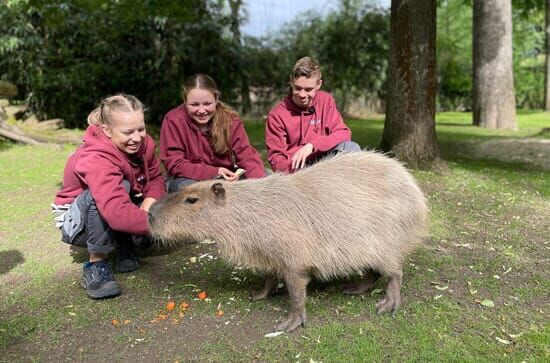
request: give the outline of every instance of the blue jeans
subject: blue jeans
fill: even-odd
[[[319,156],[311,160],[307,161],[306,165],[310,166],[327,157],[335,156],[340,153],[356,152],[361,151],[361,147],[356,143],[352,141],[345,141],[340,143],[330,150]]]

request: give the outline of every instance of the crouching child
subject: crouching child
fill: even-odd
[[[147,218],[148,209],[154,202],[165,194],[165,182],[161,173],[159,161],[155,155],[155,144],[152,138],[146,134],[143,104],[132,95],[119,94],[102,100],[99,106],[88,115],[88,127],[83,138],[83,142],[68,159],[65,167],[62,188],[56,195],[52,207],[63,242],[87,248],[89,259],[84,265],[81,285],[85,288],[88,295],[93,298],[105,298],[119,295],[121,291],[115,279],[107,258],[111,252],[116,251],[115,272],[128,272],[136,270],[139,265],[135,252],[135,247],[148,247],[151,243]]]

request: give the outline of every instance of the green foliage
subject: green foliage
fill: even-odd
[[[277,63],[273,68],[276,74],[275,82],[271,81],[281,93],[287,90],[289,75],[296,60],[304,56],[311,56],[318,60],[323,71],[324,88],[333,92],[342,108],[352,99],[367,93],[383,96],[385,92],[388,44],[389,15],[386,11],[358,1],[341,1],[339,9],[331,12],[325,17],[313,12],[309,14],[297,14],[293,22],[286,25],[283,33],[268,40],[267,46],[275,50],[278,54]]]
[[[471,108],[472,70],[472,7],[461,0],[440,1],[438,9],[436,56],[437,60],[438,82],[438,105],[441,110],[462,110]]]
[[[531,8],[517,8],[513,15],[513,32],[514,72],[516,95],[516,103],[519,108],[538,109],[543,108],[544,92],[545,41],[544,26],[545,19],[543,7],[533,7]]]
[[[437,53],[438,76],[438,107],[443,110],[463,110],[471,109],[472,69],[472,1],[458,0],[446,0],[438,2]],[[544,8],[541,1],[529,0],[527,1],[513,1],[513,27],[514,77],[516,96],[516,103],[519,108],[542,108],[544,89]]]
[[[179,92],[182,79],[198,72],[207,72],[220,82],[222,91],[229,99],[234,95],[231,86],[235,81],[236,55],[228,44],[229,17],[223,10],[223,2],[194,0],[183,2],[166,0],[132,1],[128,0],[112,1],[75,0],[69,1],[36,1],[13,1],[0,3],[0,56],[0,77],[17,83],[29,97],[32,108],[42,117],[55,116],[64,118],[68,126],[82,126],[87,114],[103,96],[119,92],[131,93],[143,100],[149,108],[152,120],[157,122],[167,110],[180,102]]]

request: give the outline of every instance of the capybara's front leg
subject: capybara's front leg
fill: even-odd
[[[288,316],[281,323],[277,325],[276,330],[290,332],[296,329],[301,325],[305,326],[306,322],[306,313],[305,304],[306,300],[307,286],[310,280],[310,277],[308,273],[304,271],[289,271],[284,274],[285,283],[289,294],[290,302],[290,310]]]
[[[373,286],[380,276],[378,272],[371,270],[367,270],[364,275],[363,279],[353,284],[349,284],[343,288],[343,294],[362,294]]]
[[[399,308],[400,302],[400,290],[401,286],[402,272],[400,271],[391,275],[388,284],[385,298],[377,303],[377,314],[381,314],[387,312],[391,312],[393,316]]]
[[[269,297],[274,294],[277,290],[278,280],[277,276],[276,276],[272,274],[267,274],[264,285],[263,289],[257,292],[251,294],[250,299],[251,301],[255,301],[265,299]]]

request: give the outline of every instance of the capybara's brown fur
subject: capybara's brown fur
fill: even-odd
[[[355,286],[347,289],[346,293],[361,293],[367,290],[380,274],[390,277],[385,298],[376,305],[378,313],[395,312],[400,304],[402,266],[405,256],[421,242],[425,232],[427,212],[424,196],[412,177],[400,163],[379,153],[363,151],[335,156],[291,175],[276,174],[260,179],[235,182],[204,181],[188,186],[176,193],[170,194],[152,206],[149,221],[153,235],[167,243],[210,238],[218,242],[222,257],[234,263],[268,274],[265,288],[255,298],[266,298],[272,291],[278,278],[284,279],[292,303],[287,318],[276,329],[290,331],[306,322],[305,300],[307,284],[312,276],[326,280],[362,272],[367,276]]]

